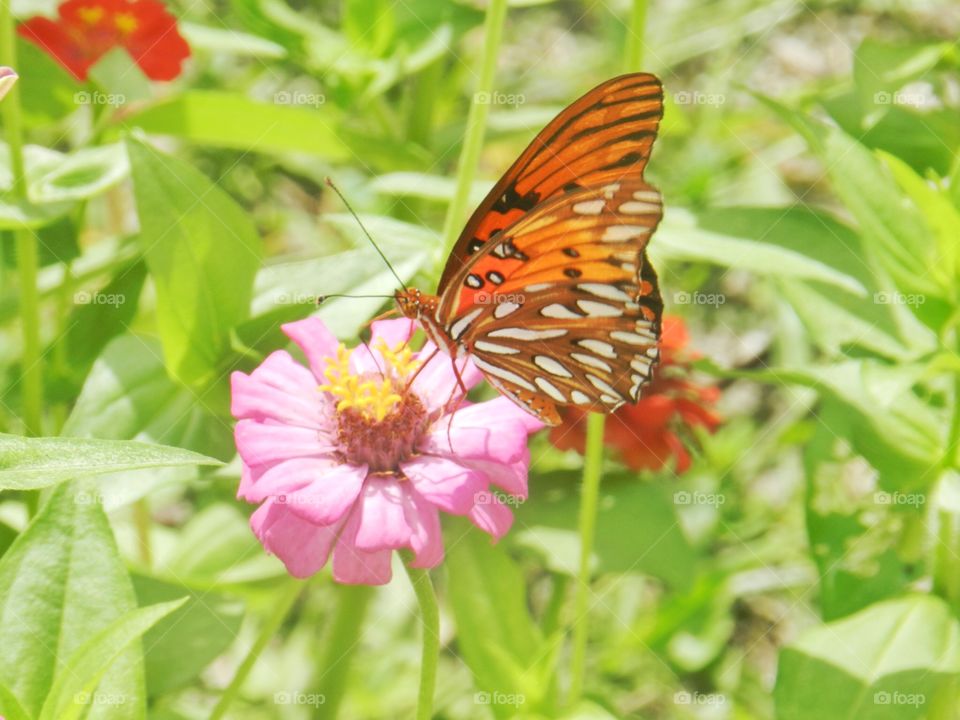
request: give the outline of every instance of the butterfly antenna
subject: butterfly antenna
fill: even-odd
[[[360,295],[352,294],[345,294],[335,293],[333,294],[320,295],[316,297],[316,304],[319,305],[329,299],[336,298],[351,298],[355,299],[372,298],[392,299],[395,296],[384,294],[364,294]]]
[[[378,254],[404,290],[408,290],[406,285],[372,237],[364,225],[343,194],[335,184],[331,178],[327,177],[325,180],[326,184],[336,193],[347,209],[356,221]]]

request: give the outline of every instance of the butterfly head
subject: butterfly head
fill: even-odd
[[[394,296],[399,310],[406,317],[416,320],[421,320],[426,315],[432,316],[436,310],[438,303],[438,297],[434,295],[430,295],[423,293],[418,289],[414,288],[404,289],[396,291]]]

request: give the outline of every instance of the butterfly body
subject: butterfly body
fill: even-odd
[[[404,315],[418,320],[437,346],[454,358],[468,353],[493,386],[549,425],[562,422],[557,407],[570,404],[607,413],[637,398],[657,362],[662,306],[656,277],[644,249],[662,214],[660,193],[642,178],[662,112],[662,88],[655,76],[639,73],[608,80],[579,99],[548,124],[477,208],[452,251],[435,296],[413,289],[396,292],[397,306]]]

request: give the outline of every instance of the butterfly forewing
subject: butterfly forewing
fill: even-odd
[[[662,113],[662,86],[655,76],[643,72],[615,77],[598,86],[568,107],[544,128],[491,191],[470,218],[452,252],[441,279],[438,294],[442,295],[466,262],[495,235],[523,217],[540,204],[558,195],[619,180],[625,177],[640,177],[647,162]]]
[[[637,398],[656,361],[661,303],[654,273],[643,251],[662,214],[658,192],[641,180],[632,179],[575,191],[542,204],[493,239],[455,279],[462,291],[443,295],[438,317],[448,319],[443,329],[471,353],[478,366],[499,390],[552,425],[561,421],[555,405],[569,404],[608,411]]]

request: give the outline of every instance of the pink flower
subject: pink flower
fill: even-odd
[[[250,524],[267,551],[277,555],[295,577],[307,577],[319,571],[332,555],[333,577],[341,583],[382,584],[391,579],[391,557],[394,550],[411,549],[414,567],[434,567],[444,558],[439,511],[466,516],[478,527],[498,539],[508,531],[514,519],[506,501],[489,487],[494,484],[507,497],[526,498],[529,457],[527,435],[543,425],[504,397],[474,405],[462,400],[451,359],[429,342],[417,353],[407,345],[416,326],[408,319],[373,322],[371,343],[347,351],[317,317],[283,325],[284,332],[301,348],[309,364],[309,371],[284,351],[273,352],[250,376],[236,371],[232,377],[232,413],[238,420],[234,436],[243,466],[239,497],[259,505]],[[481,373],[465,358],[456,363],[467,389],[480,382]]]

